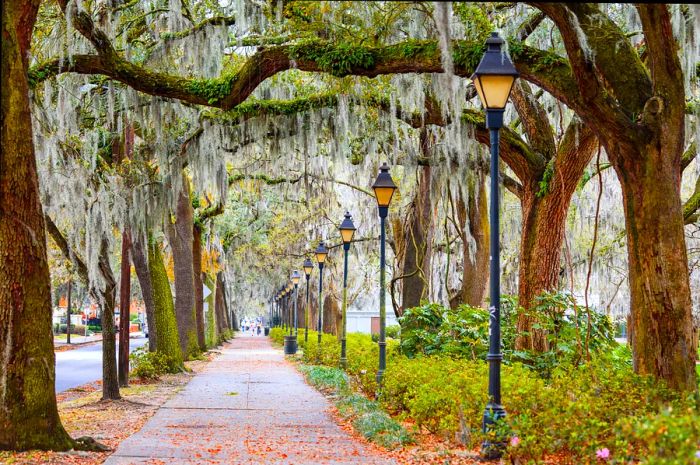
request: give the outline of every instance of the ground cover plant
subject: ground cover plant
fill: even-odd
[[[696,396],[679,394],[654,380],[633,373],[630,349],[613,341],[611,323],[596,315],[589,342],[590,360],[578,350],[576,331],[576,319],[568,299],[549,294],[538,300],[543,305],[559,305],[543,323],[558,328],[552,339],[551,354],[541,354],[536,360],[511,349],[502,370],[503,399],[508,415],[500,431],[508,437],[507,456],[522,463],[537,463],[556,455],[572,463],[599,463],[691,464],[700,461],[700,413]],[[388,364],[379,403],[397,419],[415,424],[417,430],[436,434],[454,443],[477,447],[482,441],[481,420],[487,400],[488,367],[483,358],[488,333],[484,331],[484,310],[465,306],[454,310],[428,304],[407,310],[402,319],[401,340],[388,339]],[[320,347],[315,332],[310,332],[308,344],[300,338],[303,362],[327,367],[303,368],[310,383],[341,391],[354,382],[362,390],[364,401],[355,397],[338,403],[341,412],[348,402],[361,405],[375,394],[378,350],[370,335],[348,334],[348,366],[345,373],[338,369],[340,346],[335,336],[324,333]],[[283,331],[273,327],[271,338],[282,343]]]

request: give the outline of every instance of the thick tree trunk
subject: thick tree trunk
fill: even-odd
[[[645,153],[625,154],[625,159],[613,156],[615,168],[622,186],[628,245],[629,275],[631,298],[631,324],[629,329],[635,371],[663,379],[674,389],[693,391],[697,389],[695,366],[697,351],[693,333],[687,254],[685,245],[683,216],[680,198],[680,156],[682,152],[683,124],[676,127],[662,127],[658,137],[638,141],[635,148],[646,149]]]
[[[194,297],[195,318],[196,322],[197,340],[200,351],[206,351],[205,322],[203,310],[204,302],[203,293],[202,266],[202,234],[200,226],[195,224],[193,228],[193,242],[192,251],[193,255],[192,260],[193,265]]]
[[[189,192],[189,182],[183,174],[182,179],[183,185],[178,195],[175,224],[168,224],[168,239],[173,253],[175,289],[175,311],[179,341],[182,354],[186,359],[198,352],[199,348],[195,312],[195,300],[193,254],[193,210]]]
[[[488,283],[489,271],[489,224],[485,174],[480,169],[473,178],[467,180],[469,197],[466,204],[460,192],[457,199],[457,216],[462,226],[469,229],[470,236],[473,240],[473,249],[470,245],[467,237],[463,237],[463,271],[461,288],[450,300],[450,305],[453,309],[462,304],[478,307],[483,305]]]
[[[155,326],[148,331],[156,333],[156,350],[167,356],[170,364],[170,369],[173,371],[183,368],[183,355],[179,345],[173,298],[161,251],[160,246],[151,238],[149,248],[148,263],[154,301],[154,314]]]
[[[149,351],[154,352],[157,350],[157,337],[155,317],[155,306],[149,268],[145,248],[140,238],[134,238],[131,247],[131,255],[141,290],[146,310],[146,317],[149,330]]]
[[[103,364],[102,387],[102,400],[115,400],[121,398],[119,390],[119,380],[117,372],[116,339],[116,332],[114,314],[116,303],[116,282],[109,263],[109,242],[103,238],[101,245],[99,260],[99,266],[104,284],[104,290],[100,295],[94,290],[94,296],[99,302],[101,308],[102,334],[102,358]]]
[[[2,4],[2,56],[0,104],[0,330],[0,450],[54,449],[65,450],[72,448],[74,443],[63,428],[57,410],[55,392],[55,358],[53,348],[51,294],[43,213],[40,201],[32,132],[27,75],[27,60],[32,31],[40,1],[9,0]]]
[[[129,252],[131,245],[128,229],[125,229],[122,236],[121,264],[120,269],[120,320],[118,372],[120,386],[124,387],[128,386],[129,367],[129,338],[130,316],[131,290],[131,265]]]
[[[570,197],[563,199],[557,195],[550,194],[541,198],[537,197],[537,184],[533,182],[530,186],[524,186],[521,204],[523,218],[519,259],[519,286],[518,290],[519,302],[523,310],[518,316],[516,346],[517,350],[531,350],[543,352],[548,348],[546,332],[532,328],[537,321],[537,315],[533,308],[536,304],[535,297],[545,291],[557,289],[559,281],[561,250],[564,237],[566,216]]]
[[[428,164],[420,167],[419,177],[415,195],[411,205],[404,225],[403,242],[404,246],[402,266],[402,291],[401,314],[405,309],[419,306],[421,301],[428,298],[431,271],[430,266],[433,223],[431,192],[431,168]],[[427,146],[427,136],[424,128],[421,132],[421,142],[422,146]],[[423,152],[428,154],[428,148],[424,147]]]

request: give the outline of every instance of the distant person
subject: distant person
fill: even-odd
[[[257,335],[260,336],[262,330],[260,325],[258,325],[257,328]]]

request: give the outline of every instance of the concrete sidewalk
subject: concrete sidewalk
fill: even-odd
[[[113,455],[107,459],[106,464],[263,464],[388,464],[394,462],[378,454],[354,439],[340,428],[326,411],[331,405],[322,395],[305,383],[302,376],[284,359],[281,350],[272,348],[267,337],[239,335],[223,348],[222,352],[177,395],[165,404],[144,426],[140,431],[124,441]]]

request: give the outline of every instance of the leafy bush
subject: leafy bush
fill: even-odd
[[[432,303],[413,308],[407,309],[399,320],[402,326],[401,339],[401,351],[408,356],[414,356],[418,354],[428,355],[442,353],[468,357],[473,359],[485,357],[488,347],[489,313],[484,309],[463,305],[454,310]]]
[[[139,347],[130,354],[131,375],[143,379],[157,379],[162,375],[166,373],[171,373],[179,371],[175,368],[176,362],[162,352],[149,352],[146,347]]]
[[[517,333],[517,315],[524,311],[513,297],[503,296],[501,303],[501,323],[503,347],[506,363],[519,362],[532,368],[545,377],[551,376],[553,369],[560,365],[577,365],[588,359],[587,353],[596,354],[609,352],[618,346],[614,338],[614,326],[609,318],[594,311],[587,312],[585,307],[580,307],[570,294],[562,292],[546,292],[536,298],[537,305],[530,311],[536,322],[532,328],[546,332],[549,350],[543,353],[531,351],[515,350],[515,341]],[[421,355],[447,355],[475,360],[484,359],[488,351],[489,313],[485,309],[463,305],[454,310],[434,303],[408,309],[399,320],[402,326],[401,335],[401,352],[410,357]]]
[[[87,328],[83,325],[71,325],[71,334],[81,334],[79,335],[85,334]],[[61,324],[59,325],[54,325],[56,326],[55,331],[59,334],[67,334],[67,324]]]
[[[385,327],[385,333],[387,338],[398,339],[400,338],[401,329],[401,325],[390,325]]]

